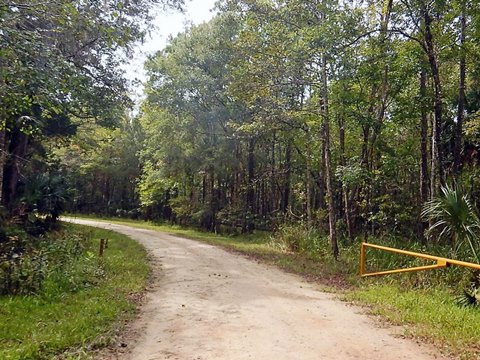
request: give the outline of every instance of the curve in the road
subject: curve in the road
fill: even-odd
[[[110,229],[129,236],[143,244],[162,265],[156,267],[158,283],[149,294],[136,326],[142,329],[140,336],[130,348],[126,357],[133,360],[176,359],[182,360],[245,359],[287,360],[298,359],[304,360],[315,359],[424,360],[437,359],[442,357],[429,347],[395,336],[393,328],[381,327],[358,308],[339,301],[333,295],[325,293],[298,277],[228,252],[213,246],[151,230],[146,230],[120,225],[88,220],[71,219],[77,223]]]

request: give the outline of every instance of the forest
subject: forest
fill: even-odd
[[[2,212],[1,263],[15,264],[28,247],[28,238],[52,229],[63,212],[146,219],[202,228],[216,233],[235,234],[292,229],[300,236],[313,228],[328,242],[332,256],[338,259],[341,247],[358,243],[359,239],[394,239],[422,244],[438,243],[469,260],[478,261],[480,222],[476,211],[480,201],[480,62],[480,2],[463,0],[337,1],[223,0],[217,3],[216,16],[206,24],[192,25],[147,60],[143,101],[135,105],[128,95],[128,87],[120,65],[128,60],[134,43],[143,39],[148,31],[152,6],[182,7],[182,2],[138,1],[48,1],[40,3],[3,0],[0,4],[0,119],[0,180]],[[12,291],[10,282],[1,292]]]
[[[205,316],[222,317],[228,333],[243,342],[244,335],[230,331],[249,305],[260,314],[259,299],[275,315],[294,305],[309,313],[297,319],[309,334],[315,310],[322,325],[327,312],[315,303],[318,294],[326,289],[329,297],[369,307],[367,311],[394,325],[406,325],[404,334],[391,339],[395,349],[404,337],[430,343],[445,356],[471,359],[480,357],[480,274],[460,267],[366,279],[358,276],[360,242],[367,242],[480,264],[480,2],[463,0],[218,0],[210,21],[195,25],[191,23],[148,57],[144,65],[146,77],[142,84],[132,83],[127,65],[135,56],[137,47],[153,33],[158,12],[188,11],[188,0],[0,0],[0,359],[87,359],[113,348],[110,358],[121,358],[136,345],[121,334],[147,299],[157,293],[158,313],[146,320],[158,322],[141,329],[155,329],[155,344],[172,350],[180,317],[188,329],[186,344]],[[429,265],[422,259],[410,259],[370,249],[365,266],[372,271]],[[263,334],[277,333],[250,325],[273,316],[248,316],[248,331],[259,345]],[[92,229],[101,217],[120,229],[130,225],[128,236],[105,229]],[[287,339],[297,342],[290,320],[269,323],[288,327]],[[219,324],[215,318],[209,346],[218,346]],[[272,272],[288,278],[290,293],[273,278]],[[219,291],[238,302],[238,306],[219,302]],[[336,346],[343,333],[343,324],[330,335]],[[221,285],[240,283],[241,297]],[[257,266],[240,255],[271,266],[260,272]],[[177,283],[191,292],[179,301]],[[217,246],[193,246],[186,237]],[[268,345],[264,347],[283,351],[282,341]],[[300,347],[322,346],[301,338]],[[300,302],[299,288],[313,292]],[[243,284],[258,281],[249,294]],[[188,265],[173,278],[171,269]],[[169,318],[175,323],[172,332],[166,332]],[[141,99],[131,94],[142,85]],[[271,285],[276,287],[270,294],[262,290]],[[195,343],[195,355],[204,357]],[[352,330],[363,332],[365,323]],[[335,320],[346,319],[335,311]],[[95,217],[94,221],[74,217]]]
[[[71,174],[77,169],[64,166],[71,158],[95,148],[108,137],[121,131],[116,129],[127,120],[127,113],[133,102],[128,95],[128,86],[121,65],[127,61],[135,44],[144,38],[152,18],[152,9],[156,7],[180,7],[182,2],[166,1],[66,1],[60,0],[34,1],[0,0],[0,271],[0,295],[34,293],[41,290],[45,281],[57,269],[57,255],[65,251],[65,256],[77,256],[81,245],[75,235],[55,234],[59,227],[58,217],[69,206],[76,185]],[[61,247],[68,243],[73,247],[69,250]]]
[[[196,226],[220,233],[249,233],[256,230],[274,231],[286,226],[313,228],[328,237],[333,257],[339,256],[338,243],[351,244],[357,239],[393,237],[423,244],[437,242],[453,249],[464,248],[468,257],[477,258],[479,224],[476,207],[479,201],[480,67],[478,62],[480,25],[479,4],[473,1],[301,1],[223,1],[218,4],[218,13],[210,22],[191,27],[171,40],[169,45],[149,58],[145,65],[148,75],[143,101],[137,114],[124,117],[114,130],[98,126],[80,128],[66,146],[54,151],[61,160],[59,166],[70,188],[75,189],[68,211],[146,218]]]

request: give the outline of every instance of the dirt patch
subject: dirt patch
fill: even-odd
[[[319,267],[319,263],[314,260],[306,259],[293,252],[285,255],[291,258],[292,261],[297,261],[301,263],[308,262],[309,264],[304,264],[304,269],[294,270],[292,268],[280,264],[280,256],[273,254],[260,254],[242,251],[226,246],[222,245],[212,244],[219,247],[232,254],[239,255],[251,260],[259,263],[272,265],[286,272],[300,276],[307,281],[328,287],[340,290],[352,289],[351,284],[347,281],[344,274],[338,274],[326,273]],[[316,268],[315,271],[315,275],[304,270],[305,269],[311,269],[313,263]],[[174,234],[167,234],[171,236],[177,236]]]

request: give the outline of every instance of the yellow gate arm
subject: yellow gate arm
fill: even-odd
[[[480,265],[478,264],[445,258],[432,255],[425,254],[409,251],[362,242],[360,252],[360,274],[362,277],[382,275],[416,271],[443,268],[452,265],[467,267],[473,269],[480,270]],[[366,249],[367,247],[399,254],[421,258],[429,260],[436,261],[436,264],[409,268],[405,268],[385,271],[368,273],[365,272],[366,254]]]

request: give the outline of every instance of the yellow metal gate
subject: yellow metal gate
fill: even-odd
[[[460,266],[480,270],[480,265],[478,264],[461,261],[425,254],[409,251],[362,242],[361,246],[360,255],[360,275],[363,277],[383,275],[398,273],[417,271],[433,269],[442,268],[452,265]],[[366,248],[371,248],[390,252],[410,256],[431,260],[436,262],[435,264],[408,268],[404,268],[384,271],[367,273],[365,269],[366,265]]]

